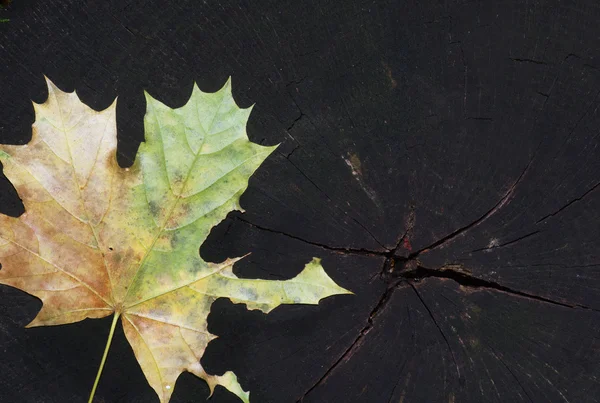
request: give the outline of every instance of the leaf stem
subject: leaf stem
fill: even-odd
[[[106,345],[102,359],[97,374],[88,402],[88,403],[92,403],[94,398],[95,393],[104,367],[108,354],[112,341],[117,323],[121,313],[116,312],[113,319]]]

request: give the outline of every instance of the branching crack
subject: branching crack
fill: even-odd
[[[384,310],[391,298],[394,292],[401,283],[405,282],[405,278],[398,278],[393,281],[389,281],[386,289],[369,315],[366,325],[362,328],[358,335],[352,343],[318,380],[298,399],[296,403],[300,403],[309,393],[320,385],[324,383],[331,373],[341,364],[349,361],[361,345],[366,335],[370,332],[374,325],[374,319]],[[378,253],[376,254],[387,256],[380,271],[380,277],[384,278],[394,271],[394,267],[396,259],[395,254],[400,247],[411,229],[414,222],[409,218],[409,226],[405,232],[400,236],[394,248],[385,253]]]
[[[313,385],[301,396],[297,399],[296,403],[301,403],[307,395],[324,383],[331,374],[341,365],[349,361],[362,345],[367,334],[373,329],[375,320],[383,311],[389,302],[395,290],[403,284],[408,284],[413,290],[425,308],[444,340],[448,348],[456,368],[457,374],[460,380],[461,375],[459,366],[449,341],[429,307],[424,301],[415,284],[425,278],[433,277],[452,280],[465,287],[490,289],[508,294],[558,306],[576,309],[585,309],[600,312],[600,310],[577,304],[571,304],[512,289],[494,282],[475,277],[464,271],[458,266],[444,266],[438,269],[431,269],[421,266],[415,255],[407,257],[396,257],[395,253],[402,243],[408,232],[407,230],[400,238],[395,248],[385,253],[372,251],[341,249],[342,253],[353,253],[380,256],[386,256],[385,260],[379,275],[383,280],[387,281],[388,285],[368,317],[366,324],[360,331],[355,339],[350,345]],[[331,246],[317,245],[331,250]],[[282,234],[293,238],[297,238],[288,234]],[[247,223],[258,228],[255,224]]]
[[[401,236],[393,249],[383,247],[383,250],[372,250],[360,248],[336,247],[304,239],[295,235],[257,225],[239,216],[233,217],[256,229],[278,234],[321,248],[338,253],[380,257],[386,257],[379,274],[380,279],[388,284],[386,288],[370,313],[364,326],[350,345],[311,387],[299,397],[296,403],[301,403],[307,395],[324,383],[339,366],[349,361],[362,345],[368,333],[373,329],[375,320],[385,309],[396,289],[405,284],[411,287],[423,305],[445,341],[454,362],[459,379],[460,369],[449,341],[432,312],[419,293],[416,283],[425,278],[431,277],[452,280],[464,287],[487,289],[505,293],[509,295],[572,309],[586,309],[600,313],[600,309],[555,300],[526,292],[513,289],[495,282],[475,277],[458,265],[445,266],[435,269],[423,267],[418,258],[420,254],[441,246],[480,224],[501,209],[510,199],[534,160],[541,143],[540,142],[524,169],[502,197],[491,209],[474,221],[431,244],[404,257],[396,255],[399,248],[408,238],[414,224],[414,216],[406,222],[406,230]],[[486,250],[506,246],[536,235],[541,231],[537,230],[496,246],[479,249]],[[571,201],[556,212],[542,218],[539,222],[551,216],[558,214],[561,210],[578,201],[597,188],[600,182],[580,197]],[[302,118],[302,114],[296,121]]]
[[[282,235],[295,240],[337,253],[376,257],[386,257],[383,266],[378,276],[384,281],[396,287],[401,281],[418,282],[422,279],[432,277],[452,280],[465,287],[490,289],[503,292],[508,294],[564,307],[591,310],[600,313],[600,309],[580,304],[557,301],[546,297],[510,288],[493,281],[478,278],[463,270],[457,265],[449,265],[434,269],[423,267],[417,257],[426,249],[415,252],[406,257],[395,256],[411,228],[406,230],[399,240],[394,249],[384,251],[372,250],[361,248],[337,247],[304,239],[295,235],[257,225],[239,216],[234,216],[234,218],[250,226],[260,230]],[[512,244],[537,234],[540,231],[535,231],[495,247],[496,248]],[[494,248],[483,248],[483,250]]]
[[[234,216],[234,218],[252,227],[265,231],[282,235],[295,240],[337,253],[377,257],[386,257],[383,266],[378,275],[384,281],[389,284],[393,284],[391,288],[395,287],[403,281],[411,283],[418,282],[422,279],[432,277],[452,280],[465,287],[489,289],[506,293],[515,296],[526,298],[559,306],[577,309],[583,309],[600,312],[600,309],[576,303],[562,302],[538,295],[510,288],[493,281],[483,279],[473,276],[458,265],[449,265],[434,269],[422,266],[418,257],[423,250],[412,253],[407,257],[395,256],[411,228],[406,230],[399,240],[394,249],[383,251],[365,249],[361,248],[337,247],[304,239],[295,235],[257,225],[239,216]],[[496,248],[512,244],[537,234],[540,231],[536,231],[494,247]],[[484,248],[483,250],[494,248]]]

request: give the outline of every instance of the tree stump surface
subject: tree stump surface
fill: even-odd
[[[143,137],[144,89],[171,107],[182,106],[196,81],[203,91],[215,91],[232,75],[234,99],[243,107],[255,104],[248,126],[249,137],[260,144],[281,144],[252,178],[241,202],[247,213],[233,213],[213,230],[200,252],[207,261],[253,253],[236,266],[238,276],[273,279],[291,278],[315,255],[335,281],[356,294],[330,297],[317,306],[283,306],[266,315],[222,299],[213,304],[208,329],[220,337],[210,343],[202,362],[209,373],[235,372],[254,402],[448,402],[600,402],[600,160],[600,8],[597,1],[472,2],[406,1],[120,1],[64,0],[52,2],[17,0],[1,14],[11,22],[0,24],[0,143],[26,144],[34,117],[30,100],[45,101],[45,74],[63,90],[74,91],[93,109],[106,109],[118,94],[117,116],[120,165],[129,166]],[[0,401],[31,403],[85,402],[93,382],[111,319],[89,320],[65,326],[24,329],[41,307],[39,300],[13,288],[0,286]],[[143,403],[159,401],[145,379],[122,332],[118,328],[95,401]],[[179,378],[171,403],[197,402],[209,395],[206,384],[186,373]],[[12,186],[3,176],[0,182],[0,212],[18,217],[24,210]],[[218,387],[211,403],[238,402],[237,397]]]

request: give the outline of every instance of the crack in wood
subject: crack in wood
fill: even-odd
[[[537,224],[545,220],[558,214],[573,204],[579,201],[580,201],[593,191],[600,186],[600,182],[598,182],[592,187],[580,196],[570,201],[555,211],[546,215],[537,221],[536,220],[536,224]]]
[[[537,153],[537,148],[532,157],[519,176],[509,188],[508,190],[492,208],[474,221],[458,229],[435,242],[411,254],[411,256],[415,257],[422,253],[444,245],[471,229],[479,225],[502,208],[509,200],[514,193],[517,186],[522,180],[525,175],[528,171]]]
[[[366,325],[362,328],[358,335],[352,343],[315,383],[298,399],[296,403],[300,403],[312,391],[325,382],[332,372],[341,364],[349,361],[360,346],[366,335],[370,332],[374,325],[374,319],[384,310],[391,298],[394,292],[402,283],[407,281],[403,278],[399,278],[392,281],[388,282],[388,286],[369,315]],[[386,256],[380,272],[380,277],[384,278],[388,274],[393,272],[396,259],[395,254],[402,244],[405,238],[412,229],[414,222],[409,216],[408,226],[406,230],[399,238],[394,248],[384,254],[380,253],[377,254]]]
[[[408,285],[416,294],[441,334],[449,350],[456,368],[459,379],[461,375],[459,367],[448,339],[437,322],[431,310],[424,301],[418,290],[418,283],[424,278],[434,278],[451,280],[464,287],[493,290],[497,292],[502,292],[515,297],[520,297],[548,304],[574,309],[583,309],[600,312],[600,310],[579,304],[573,304],[550,299],[545,297],[522,291],[516,290],[492,281],[473,276],[458,265],[448,265],[435,269],[422,266],[418,258],[421,254],[446,244],[455,238],[480,224],[502,208],[509,200],[516,188],[530,168],[539,148],[539,143],[537,148],[521,173],[508,190],[494,206],[476,220],[429,245],[404,257],[395,255],[414,225],[414,217],[407,222],[407,228],[401,236],[393,249],[386,248],[382,251],[361,248],[335,247],[322,243],[307,240],[294,235],[264,227],[253,223],[239,216],[234,216],[238,220],[257,229],[277,234],[324,249],[334,252],[344,254],[386,257],[378,276],[389,285],[386,288],[370,313],[365,324],[354,340],[313,385],[297,399],[296,403],[302,403],[305,397],[325,382],[334,371],[341,365],[349,361],[362,345],[367,334],[373,329],[375,320],[388,304],[394,292],[403,285]],[[555,213],[545,217],[541,221],[556,214],[573,203],[580,200],[600,185],[597,184],[582,196],[572,201]],[[535,235],[541,231],[535,231],[498,246],[506,246]]]
[[[449,350],[456,368],[459,380],[461,376],[460,369],[448,339],[435,318],[432,311],[424,301],[418,290],[418,282],[425,278],[436,278],[452,280],[464,287],[488,289],[506,293],[510,295],[526,298],[545,303],[573,309],[585,309],[600,312],[600,310],[577,304],[568,304],[532,294],[512,289],[494,282],[478,278],[468,274],[463,270],[456,269],[451,266],[444,266],[438,269],[429,269],[419,265],[415,258],[397,258],[393,257],[395,250],[388,252],[390,256],[385,260],[381,272],[382,277],[396,274],[369,315],[366,324],[352,343],[311,387],[297,399],[296,403],[301,403],[307,395],[325,382],[336,368],[350,360],[363,343],[366,336],[373,328],[375,320],[388,304],[395,290],[406,284],[411,287],[426,310],[441,334]],[[395,249],[399,247],[404,237],[402,237]],[[394,269],[399,266],[402,269],[398,272]]]
[[[347,254],[369,256],[387,256],[390,252],[385,252],[372,250],[361,248],[339,247],[331,246],[321,243],[304,239],[295,235],[265,227],[253,223],[238,215],[235,215],[230,217],[242,222],[251,227],[264,231],[285,236],[286,237],[305,243],[324,249],[338,253]]]
[[[456,266],[443,266],[437,269],[432,269],[421,266],[417,264],[415,268],[410,268],[407,270],[402,270],[395,276],[407,280],[412,280],[411,283],[418,282],[426,278],[436,278],[452,280],[464,287],[483,289],[488,289],[503,292],[515,296],[526,298],[537,301],[574,309],[585,309],[600,312],[600,310],[579,304],[572,304],[551,299],[526,292],[513,289],[493,281],[483,279],[470,275],[464,270],[455,269]],[[405,266],[409,262],[403,262]]]
[[[289,126],[287,127],[286,131],[289,132],[291,131],[297,122],[298,122],[305,116],[304,113],[300,112],[300,114],[297,118],[293,120]]]
[[[425,302],[421,295],[418,291],[414,284],[409,283],[410,286],[415,293],[418,298],[427,311],[431,319],[437,328],[449,350],[451,356],[457,372],[458,378],[459,380],[461,377],[460,368],[457,362],[453,351],[448,339],[440,326],[435,318],[432,311],[429,307]]]
[[[486,345],[490,350],[492,354],[508,371],[515,380],[519,386],[526,396],[528,400],[530,403],[534,403],[534,402],[522,383],[516,375],[512,370],[504,361],[502,358],[502,356],[497,354],[494,349],[490,345],[486,343]]]
[[[512,58],[512,57],[508,59],[514,62],[528,63],[542,65],[547,65],[549,64],[543,61],[533,59],[521,58]]]
[[[403,280],[399,280],[388,287],[374,308],[369,315],[366,326],[361,330],[353,342],[327,370],[295,403],[299,403],[303,401],[303,399],[315,389],[324,383],[331,374],[339,365],[349,361],[362,344],[365,337],[372,329],[374,325],[374,320],[384,309],[387,305],[393,294]]]
[[[414,283],[430,277],[452,280],[464,287],[494,290],[517,296],[568,308],[592,310],[600,313],[600,309],[580,304],[556,301],[546,297],[511,288],[492,281],[473,276],[459,265],[447,265],[437,268],[427,268],[422,265],[418,258],[421,253],[431,249],[425,248],[415,252],[406,257],[396,256],[398,250],[411,229],[410,227],[405,231],[394,248],[386,251],[379,251],[360,248],[340,247],[335,247],[325,244],[307,240],[285,232],[271,229],[253,223],[239,216],[234,216],[234,218],[254,228],[277,234],[327,250],[337,253],[376,257],[385,257],[384,264],[378,275],[384,281],[389,284],[395,284],[394,287],[403,281]],[[536,232],[499,246],[505,246],[534,235]]]
[[[501,248],[506,246],[511,245],[520,241],[528,238],[534,236],[543,231],[537,230],[530,233],[521,236],[515,239],[494,246],[490,246],[476,249],[471,251],[470,253],[473,253],[483,251],[489,251],[495,249]]]
[[[400,284],[406,281],[403,279],[398,279],[392,283],[390,283],[370,313],[365,326],[360,331],[355,339],[351,344],[326,371],[312,386],[297,399],[296,403],[302,402],[305,397],[327,380],[327,379],[339,365],[349,361],[354,354],[360,347],[366,335],[370,332],[374,325],[374,320],[384,309],[387,305],[393,294]],[[386,270],[386,266],[388,266],[393,258],[386,258],[382,268],[382,272]]]

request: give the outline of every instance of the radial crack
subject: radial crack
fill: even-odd
[[[431,269],[420,266],[413,270],[403,271],[397,274],[398,277],[409,280],[418,280],[431,277],[447,279],[453,280],[462,286],[474,288],[480,288],[491,289],[526,298],[542,302],[569,308],[578,309],[586,309],[594,311],[600,311],[597,309],[578,304],[572,304],[561,302],[537,295],[512,289],[495,282],[486,280],[472,276],[469,274],[451,268],[445,267],[438,269]]]
[[[417,251],[410,255],[412,259],[422,253],[441,246],[467,231],[479,225],[499,210],[506,204],[525,175],[528,171],[536,155],[539,148],[539,144],[531,158],[519,176],[502,197],[491,209],[474,221],[458,229],[428,246],[425,247]]]
[[[448,339],[435,318],[432,312],[414,285],[415,284],[409,283],[410,287],[412,288],[416,295],[427,311],[433,322],[439,331],[445,342],[448,348],[457,371],[458,378],[460,379],[461,375],[460,373],[460,369],[457,362],[453,351],[448,340]]]
[[[495,245],[497,246],[492,246],[476,249],[470,252],[471,253],[482,251],[489,251],[493,249],[501,248],[518,242],[525,239],[535,235],[541,232],[542,231],[537,230],[537,231],[532,232],[519,237],[510,241],[505,242],[501,244]]]
[[[515,380],[521,389],[527,397],[530,403],[533,403],[533,401],[525,388],[516,375],[510,368],[494,350],[490,346],[486,344],[491,351],[495,358],[499,360],[512,376]]]
[[[364,339],[374,326],[374,320],[383,310],[387,305],[395,291],[403,280],[404,279],[399,279],[388,286],[369,315],[366,325],[361,330],[358,335],[352,343],[328,369],[295,403],[301,403],[305,397],[324,382],[339,365],[349,361],[362,344]],[[388,258],[384,264],[384,268],[389,262],[390,258]]]
[[[579,201],[580,201],[590,193],[600,186],[600,182],[599,182],[595,184],[595,185],[580,196],[570,201],[569,202],[552,213],[548,214],[537,221],[536,220],[536,224],[537,224],[545,220],[558,214],[573,204]]]
[[[307,180],[320,192],[326,197],[329,202],[333,201],[326,192],[322,189],[307,175],[291,160],[287,159],[288,162]],[[366,228],[360,221],[353,217],[344,210],[335,207],[340,211],[346,216],[352,220],[358,225],[379,245],[384,249],[388,249],[373,235],[373,233]]]
[[[350,254],[370,256],[386,256],[390,253],[359,248],[336,247],[304,239],[294,235],[285,232],[272,229],[255,224],[239,216],[232,216],[237,220],[242,222],[249,226],[260,230],[285,236],[292,239],[335,252],[345,254]]]

